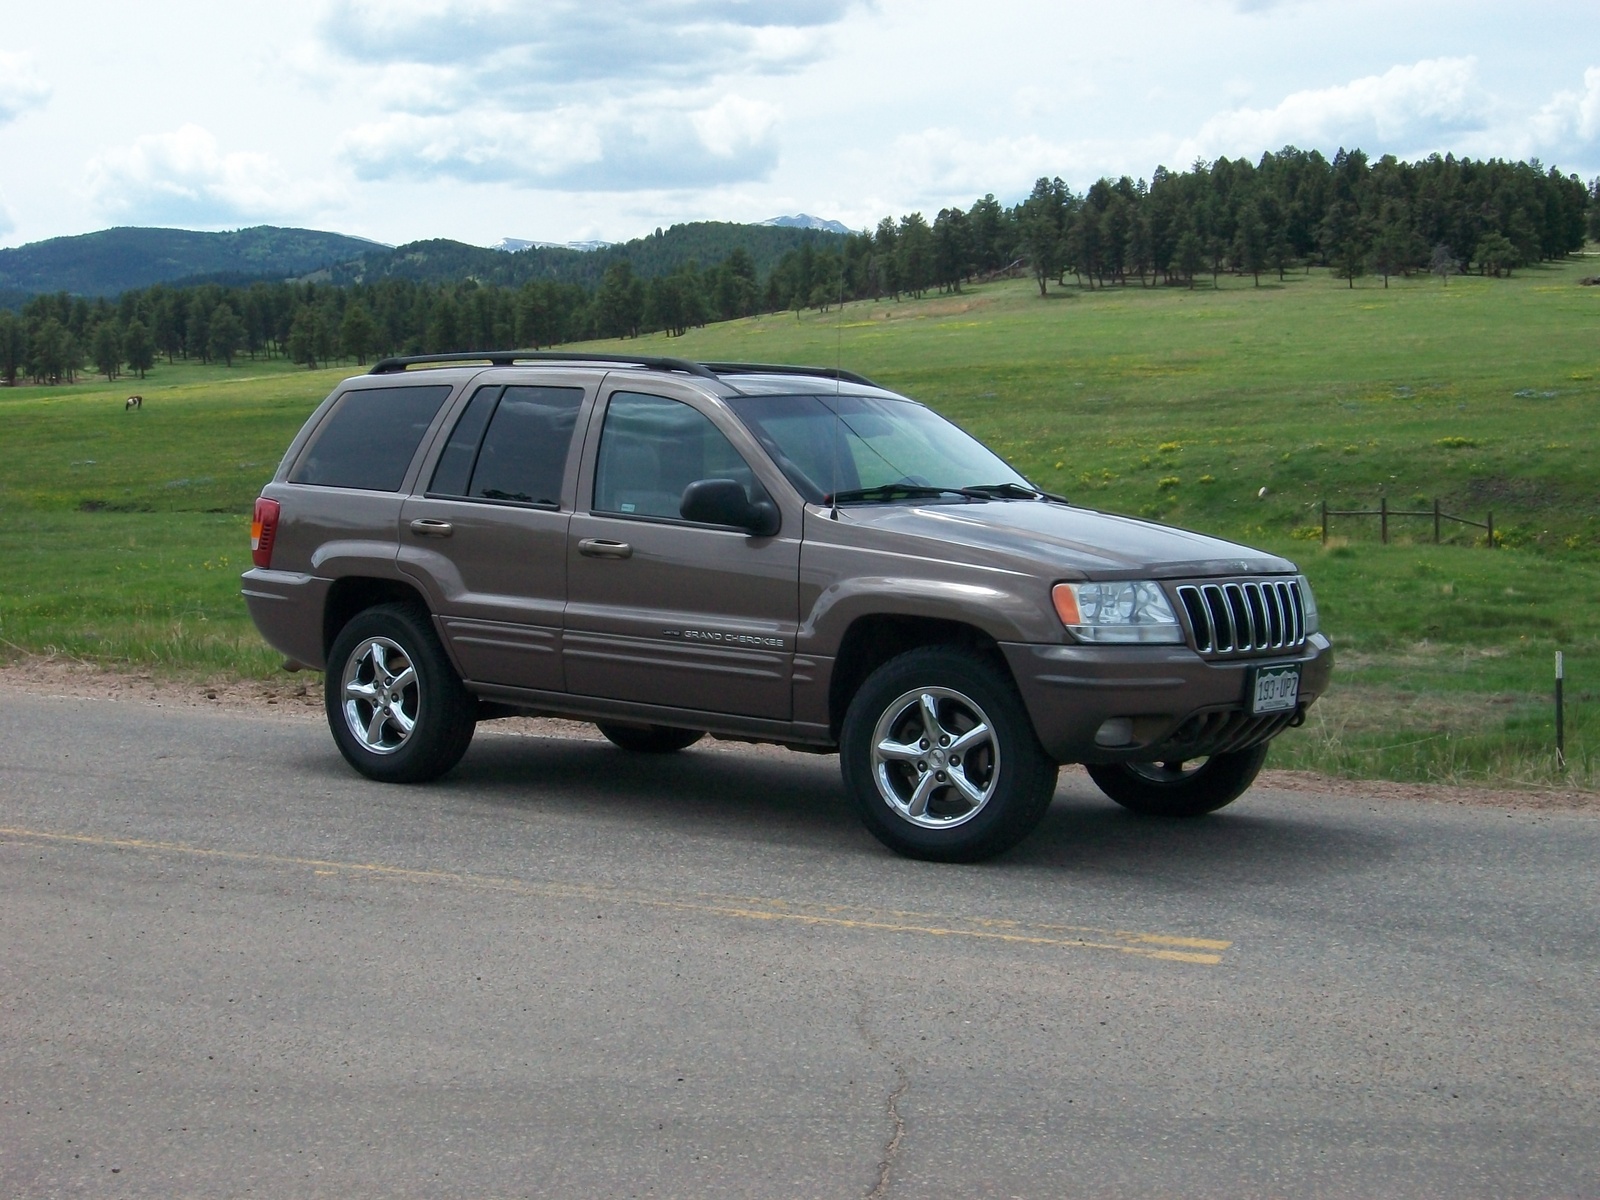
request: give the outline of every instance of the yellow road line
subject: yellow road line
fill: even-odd
[[[0,838],[6,838],[310,870],[317,876],[347,875],[499,891],[538,898],[599,901],[749,920],[790,922],[812,926],[961,938],[1025,945],[1104,950],[1153,959],[1216,966],[1232,941],[994,918],[966,918],[905,911],[879,911],[843,905],[804,903],[759,897],[738,897],[703,894],[677,895],[606,886],[545,882],[393,865],[213,849],[172,842],[0,827]]]

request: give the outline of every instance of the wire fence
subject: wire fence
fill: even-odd
[[[1496,548],[1493,515],[1490,511],[1483,523],[1442,511],[1439,501],[1435,498],[1431,509],[1414,510],[1394,509],[1389,507],[1387,498],[1382,498],[1378,509],[1348,510],[1329,509],[1326,499],[1321,504],[1321,540],[1325,546],[1329,540],[1330,518],[1378,517],[1380,521],[1380,534],[1383,544],[1389,544],[1390,518],[1432,518],[1433,544],[1440,544],[1443,523],[1449,522],[1485,530],[1485,545],[1491,549]]]

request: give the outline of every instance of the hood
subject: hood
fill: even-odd
[[[839,524],[966,550],[954,557],[1005,560],[1007,566],[1029,565],[1036,571],[1044,564],[1055,577],[1112,578],[1169,578],[1293,573],[1297,568],[1288,559],[1220,539],[1147,521],[1056,503],[1020,500],[843,505],[839,510]],[[950,557],[949,553],[929,550],[927,558]]]

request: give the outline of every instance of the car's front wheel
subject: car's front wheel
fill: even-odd
[[[849,792],[866,827],[891,849],[914,858],[952,862],[976,861],[999,853],[1016,844],[1038,824],[1053,797],[1058,765],[1042,749],[1018,694],[1003,670],[982,656],[959,648],[933,647],[909,651],[881,666],[862,685],[847,710],[841,737],[841,766]]]
[[[1197,817],[1220,809],[1239,797],[1252,785],[1266,758],[1269,746],[1264,743],[1246,750],[1187,760],[1091,764],[1085,767],[1097,786],[1110,798],[1127,809],[1146,815],[1179,818]]]
[[[378,781],[402,783],[429,781],[449,771],[462,758],[475,732],[477,704],[456,675],[424,611],[407,604],[378,605],[357,615],[342,630],[331,647],[325,681],[325,707],[331,731],[342,754],[357,771]]]

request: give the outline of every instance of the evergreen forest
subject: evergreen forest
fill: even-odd
[[[1150,180],[1099,179],[1080,194],[1058,178],[1041,178],[1023,201],[1007,207],[988,194],[967,207],[883,218],[872,231],[804,237],[775,259],[769,244],[726,232],[758,228],[705,222],[690,259],[651,248],[663,234],[592,254],[534,249],[511,254],[426,242],[293,281],[161,283],[96,299],[61,291],[29,297],[17,311],[0,311],[0,382],[69,383],[83,372],[140,378],[160,360],[233,364],[242,357],[282,357],[310,368],[400,354],[548,347],[574,341],[688,329],[763,312],[828,308],[846,299],[888,299],[960,291],[973,281],[1027,272],[1045,297],[1055,288],[1205,287],[1226,273],[1260,282],[1319,267],[1349,283],[1431,271],[1442,280],[1467,271],[1495,277],[1583,250],[1586,238],[1600,240],[1600,185],[1534,162],[1477,161],[1440,154],[1412,163],[1343,149],[1332,158],[1290,147],[1257,160],[1223,158],[1176,172],[1158,166]]]

